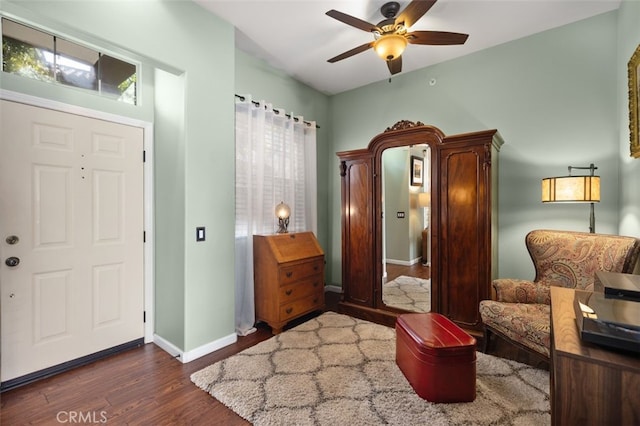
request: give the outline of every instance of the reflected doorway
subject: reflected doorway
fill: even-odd
[[[431,312],[431,281],[428,225],[430,221],[431,173],[431,162],[430,147],[424,144],[386,149],[382,155],[382,199],[383,259],[382,300],[385,305],[393,308],[416,312]]]

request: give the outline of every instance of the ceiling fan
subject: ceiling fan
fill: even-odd
[[[400,72],[402,68],[402,54],[408,44],[427,45],[449,45],[464,44],[469,34],[438,31],[418,31],[408,32],[409,28],[418,20],[435,4],[437,0],[414,0],[397,16],[400,6],[398,2],[393,1],[384,4],[380,10],[385,19],[375,25],[339,11],[333,9],[325,13],[328,16],[359,29],[373,33],[374,41],[356,47],[328,60],[331,64],[373,48],[380,57],[385,60],[392,75]]]

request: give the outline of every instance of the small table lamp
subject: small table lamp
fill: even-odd
[[[278,219],[278,228],[277,233],[288,233],[287,229],[289,222],[290,215],[291,211],[289,206],[282,201],[276,206],[275,211],[276,216]]]
[[[553,177],[542,179],[542,203],[550,202],[554,203],[559,202],[575,203],[586,202],[590,203],[590,223],[589,228],[591,233],[595,233],[595,225],[594,202],[600,202],[600,177],[594,175],[594,171],[598,168],[592,163],[589,167],[580,167],[568,166],[569,176]],[[590,174],[585,176],[571,176],[571,169],[577,169],[590,170]]]

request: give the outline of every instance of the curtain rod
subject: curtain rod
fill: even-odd
[[[243,101],[247,98],[241,95],[235,94],[235,97],[241,99],[239,100]],[[274,108],[272,108],[273,112],[277,113],[275,114],[280,114],[280,110],[278,110]],[[259,102],[255,101],[251,101],[255,106],[259,106],[260,104]],[[291,114],[285,114],[286,118],[291,118]],[[298,122],[300,120],[296,117],[293,117],[294,121]],[[303,121],[306,125],[311,125],[311,123],[307,121]],[[319,129],[320,127],[317,123],[315,127]],[[266,104],[265,107],[266,109]]]

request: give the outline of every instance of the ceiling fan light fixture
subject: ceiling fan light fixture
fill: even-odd
[[[383,60],[388,61],[396,59],[402,55],[407,45],[407,40],[404,36],[396,34],[385,34],[375,41],[374,48],[376,52]]]

